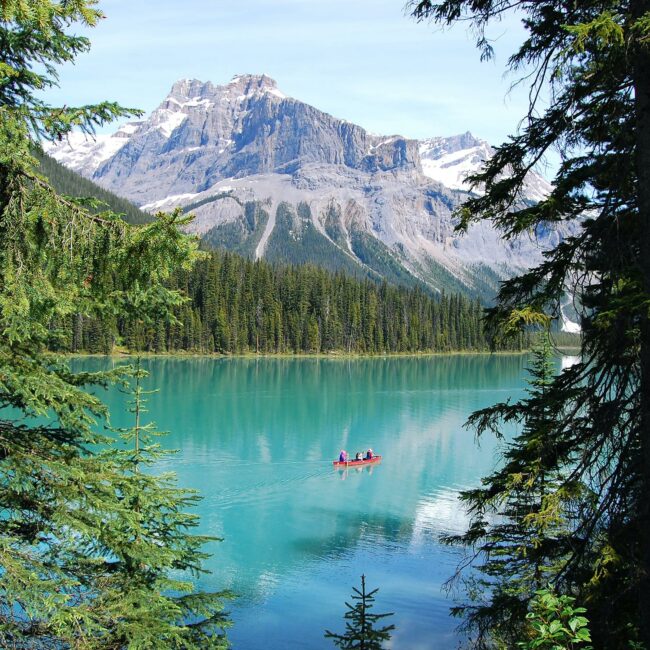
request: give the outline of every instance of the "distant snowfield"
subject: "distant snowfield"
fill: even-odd
[[[482,195],[484,190],[480,187],[472,188],[467,178],[479,171],[494,153],[493,149],[486,141],[478,139],[468,132],[457,136],[431,138],[420,142],[419,149],[421,160],[422,171],[425,176],[437,181],[450,188]],[[532,172],[527,175],[523,192],[526,198],[533,201],[542,201],[552,190],[552,186],[544,177],[537,173]]]
[[[92,136],[77,132],[70,133],[63,142],[59,143],[48,142],[43,145],[44,150],[65,166],[86,176],[93,173],[103,162],[111,158],[125,145],[129,142],[129,138],[137,127],[132,124],[127,124],[119,128],[117,132],[111,135],[96,135]]]
[[[423,159],[421,163],[423,174],[428,177],[439,182],[452,189],[456,189],[466,191],[470,191],[470,186],[466,179],[468,175],[474,172],[476,167],[463,155],[463,151],[455,155],[459,161],[457,165],[449,165],[444,159],[432,160]]]
[[[163,199],[140,206],[140,209],[147,212],[153,212],[164,208],[168,209],[172,209],[180,205],[188,203],[190,200],[199,195],[196,193],[185,193],[170,196]]]
[[[169,138],[176,128],[182,124],[187,118],[186,114],[168,109],[157,109],[152,115],[151,122],[152,126],[157,129],[163,134],[165,138]]]
[[[466,178],[477,171],[491,155],[491,149],[487,143],[477,139],[469,134],[465,134],[469,141],[454,142],[454,138],[432,138],[421,142],[419,147],[422,169],[424,175],[452,189],[470,191],[470,185]]]

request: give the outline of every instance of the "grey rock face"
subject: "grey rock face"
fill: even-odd
[[[264,75],[239,75],[223,86],[187,79],[176,82],[163,102],[145,121],[129,124],[114,135],[88,143],[77,138],[50,151],[56,158],[107,188],[152,211],[196,204],[194,230],[200,234],[211,233],[214,241],[231,242],[240,230],[257,257],[279,252],[275,220],[281,205],[281,223],[285,224],[288,204],[310,221],[306,241],[348,264],[353,263],[373,274],[394,278],[417,278],[435,288],[462,288],[481,293],[493,290],[501,277],[539,261],[544,244],[558,235],[548,232],[535,239],[504,242],[488,224],[478,224],[462,239],[455,233],[453,211],[466,196],[465,174],[474,171],[494,152],[489,144],[467,133],[449,138],[434,138],[420,142],[397,136],[379,136],[283,94],[272,79]],[[247,204],[255,203],[268,216],[257,221],[254,229],[244,222]],[[539,199],[550,187],[541,177],[531,175],[531,198]],[[299,260],[309,259],[309,251],[300,251]]]
[[[142,204],[165,196],[205,190],[221,180],[267,173],[293,173],[307,163],[322,163],[372,171],[398,169],[416,169],[418,164],[417,143],[397,136],[388,140],[369,134],[359,126],[337,119],[297,100],[284,96],[277,88],[275,81],[264,75],[241,75],[223,87],[195,80],[182,80],[175,83],[170,93],[145,123],[141,124],[123,147],[94,170],[92,177],[103,186]]]

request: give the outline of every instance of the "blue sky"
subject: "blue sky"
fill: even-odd
[[[109,98],[150,112],[161,102],[176,79],[187,77],[223,84],[238,73],[265,73],[276,79],[282,92],[380,134],[398,134],[418,138],[459,133],[468,130],[496,145],[515,129],[526,108],[526,94],[521,90],[507,94],[512,78],[504,75],[507,58],[522,38],[522,30],[515,20],[493,27],[497,60],[481,64],[471,35],[463,27],[445,31],[425,23],[417,23],[407,16],[402,0],[198,0],[145,2],[141,0],[104,0],[99,3],[107,18],[88,34],[93,42],[91,52],[78,58],[76,65],[61,68],[61,89],[48,92],[47,99],[53,104],[77,105]]]

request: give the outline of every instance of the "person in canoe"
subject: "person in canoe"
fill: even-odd
[[[357,452],[356,455],[355,460],[360,461],[358,460],[363,460],[363,457],[361,452]]]
[[[345,462],[348,460],[348,456],[347,451],[341,449],[339,457],[339,462]]]
[[[365,459],[367,460],[371,460],[374,456],[374,453],[372,449],[368,449],[366,453]]]

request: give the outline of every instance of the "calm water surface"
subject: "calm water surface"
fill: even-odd
[[[370,588],[379,587],[376,612],[395,611],[392,621],[397,627],[390,647],[402,650],[456,648],[458,641],[448,610],[452,603],[441,588],[459,560],[459,551],[439,545],[439,535],[463,530],[468,521],[456,499],[458,490],[472,486],[495,465],[499,455],[492,441],[485,439],[478,448],[472,433],[461,426],[472,411],[523,393],[526,356],[463,355],[422,358],[354,360],[288,359],[154,359],[144,362],[151,374],[146,386],[160,391],[150,398],[149,408],[160,429],[171,431],[163,444],[181,451],[165,463],[177,472],[180,484],[200,490],[205,499],[200,503],[201,532],[225,538],[207,549],[214,554],[207,564],[212,573],[200,583],[206,589],[230,588],[239,595],[230,608],[235,625],[228,634],[236,649],[333,648],[323,637],[324,628],[343,631],[344,602],[364,572]],[[385,457],[379,466],[347,471],[334,471],[331,462],[342,447],[353,453],[370,447]],[[123,397],[112,391],[106,398],[114,409],[116,425],[127,422],[118,412]],[[89,359],[74,362],[87,368],[107,365],[105,360]]]

